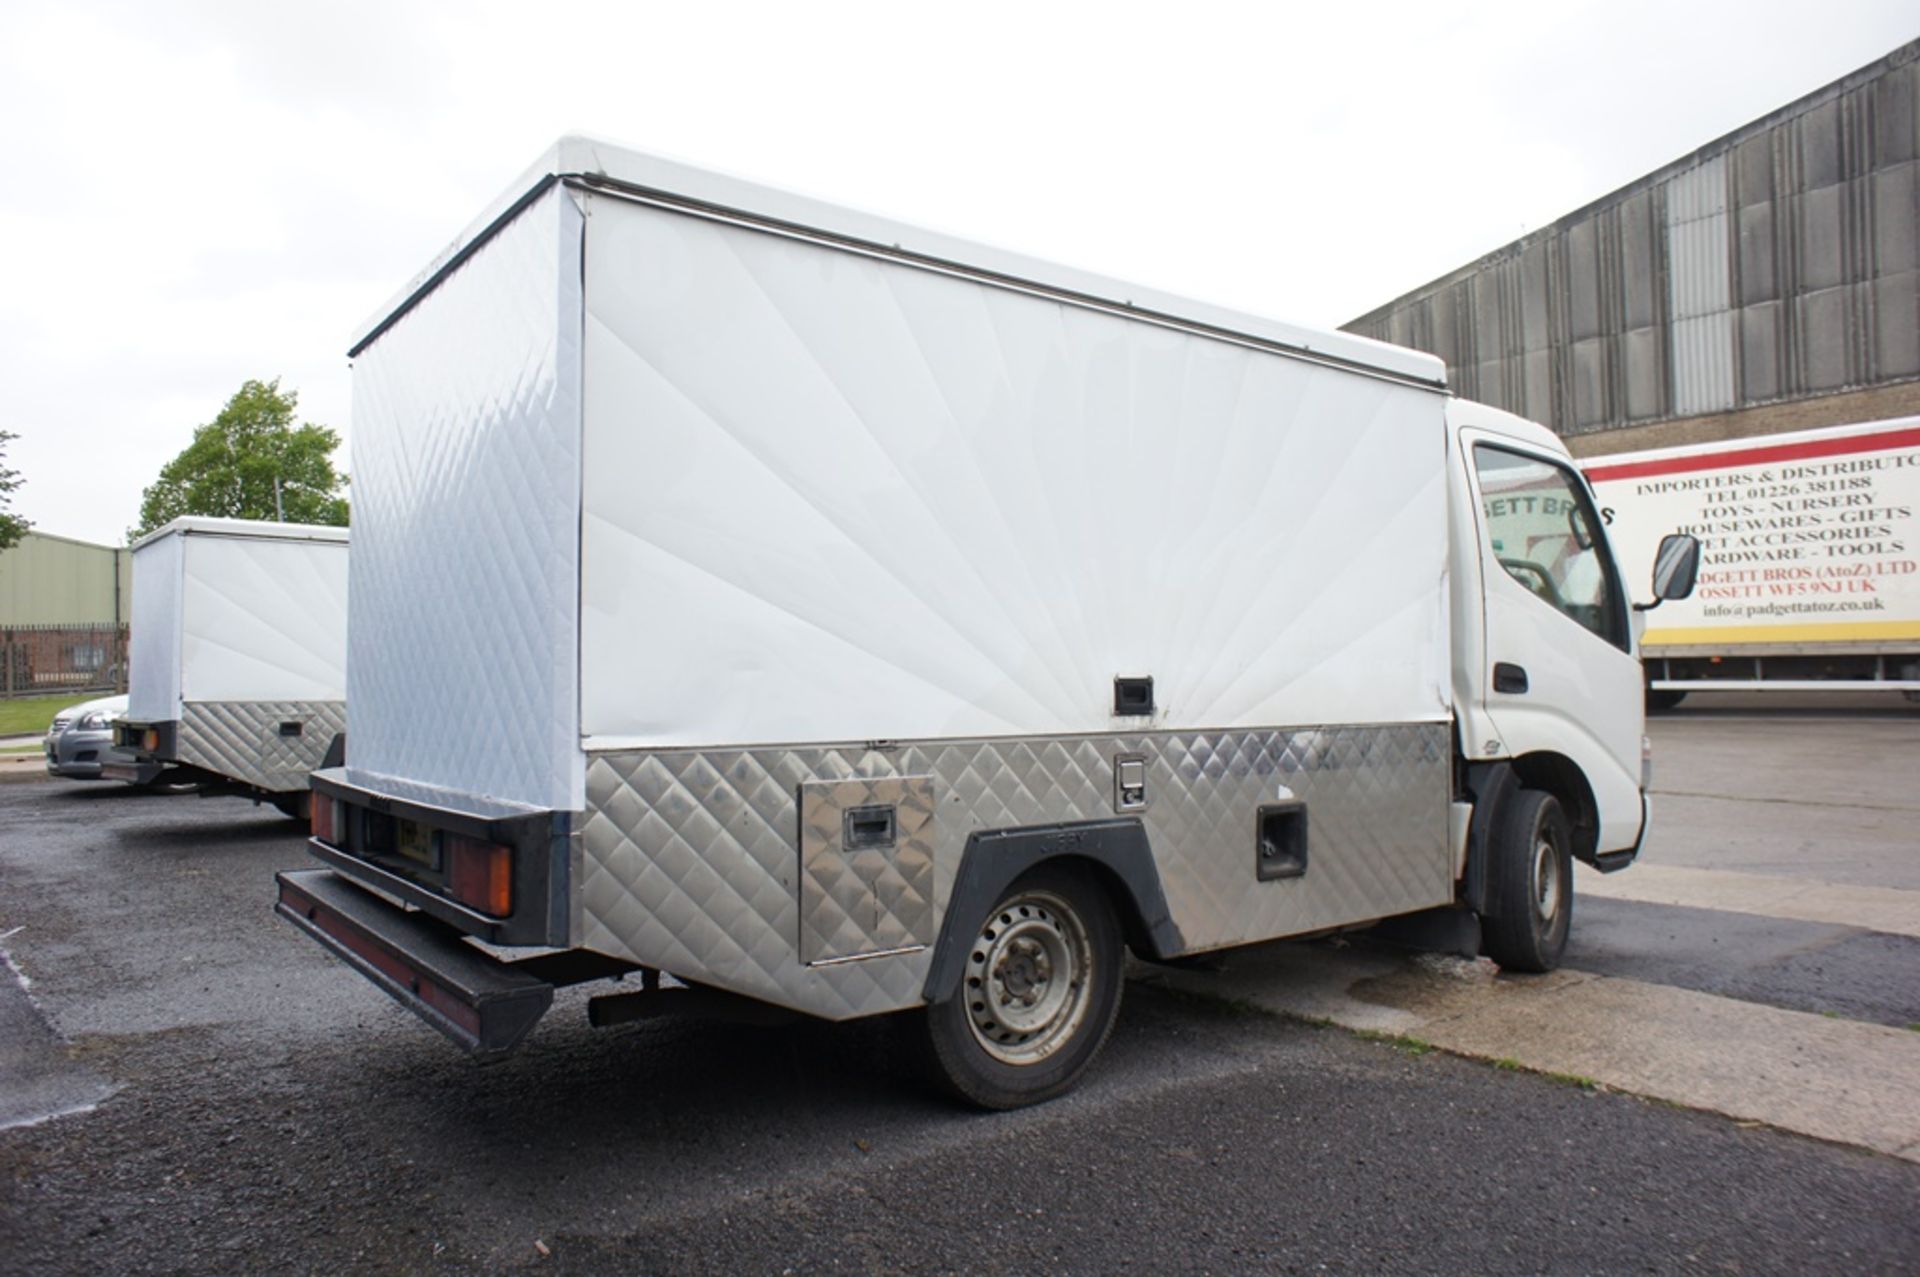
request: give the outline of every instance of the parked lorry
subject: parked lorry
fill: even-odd
[[[236,794],[271,803],[292,817],[305,818],[310,798],[308,775],[339,747],[344,730],[348,533],[346,528],[184,516],[134,542],[130,677],[127,714],[116,726],[118,746],[135,757],[132,765],[108,763],[104,774],[131,780],[143,766],[163,765],[170,780],[197,782],[203,795]]]
[[[1428,355],[1221,310],[579,138],[564,139],[366,328],[353,347],[356,522],[347,660],[352,731],[343,765],[315,773],[311,851],[324,867],[280,874],[277,911],[429,1023],[483,1059],[511,1051],[564,984],[637,971],[640,987],[591,1000],[593,1022],[729,1004],[838,1019],[903,1012],[944,1084],[982,1106],[1029,1104],[1070,1087],[1105,1039],[1119,1003],[1124,948],[1159,961],[1438,909],[1483,928],[1487,951],[1517,970],[1553,967],[1571,923],[1574,857],[1614,870],[1633,861],[1647,827],[1640,686],[1629,594],[1579,472],[1546,429],[1446,395],[1444,366]],[[1497,548],[1546,504],[1593,559],[1589,578]],[[1687,543],[1675,542],[1661,593],[1688,589]]]
[[[1920,416],[1593,458],[1582,463],[1629,575],[1650,565],[1660,535],[1680,527],[1703,544],[1699,588],[1694,597],[1661,613],[1642,638],[1650,704],[1669,708],[1693,690],[1897,690],[1920,700]]]

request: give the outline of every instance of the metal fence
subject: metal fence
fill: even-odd
[[[90,691],[111,692],[127,689],[128,626],[103,624],[0,626],[0,696],[8,698]]]

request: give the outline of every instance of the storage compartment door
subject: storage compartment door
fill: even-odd
[[[801,961],[815,965],[922,948],[934,940],[933,779],[929,775],[802,783],[799,796],[801,879]]]

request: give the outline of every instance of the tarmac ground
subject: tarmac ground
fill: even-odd
[[[271,914],[273,872],[307,863],[299,827],[248,802],[29,778],[0,792],[0,1271],[358,1272],[1525,1271],[1912,1271],[1920,1246],[1920,799],[1912,786],[1920,711],[1905,705],[1735,704],[1704,697],[1654,721],[1657,826],[1640,865],[1606,878],[1583,872],[1566,966],[1550,977],[1506,976],[1482,961],[1401,951],[1361,935],[1238,951],[1214,972],[1137,966],[1114,1037],[1082,1088],[1055,1103],[1005,1115],[959,1111],[918,1084],[887,1020],[764,1028],[686,1021],[589,1029],[582,990],[565,990],[517,1057],[482,1069]]]

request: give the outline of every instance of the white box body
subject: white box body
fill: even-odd
[[[1194,303],[1190,327],[1129,317],[1119,283],[1111,305],[1086,305],[823,243],[839,224],[789,234],[554,183],[473,244],[451,272],[383,321],[355,356],[355,556],[349,765],[356,771],[535,807],[580,810],[588,752],[847,740],[948,738],[1312,723],[1438,722],[1448,717],[1444,429],[1437,363],[1330,333],[1328,362],[1286,354],[1262,320],[1206,334],[1223,317]],[[1119,723],[1112,712],[1115,675],[1152,675],[1158,709],[1151,723]],[[982,272],[1006,273],[992,249],[971,250]],[[788,197],[750,187],[757,209]]]
[[[347,529],[243,520],[186,517],[173,521],[134,543],[128,720],[179,725],[180,760],[270,791],[305,788],[299,765],[317,766],[345,711],[348,559]],[[299,738],[281,735],[281,723],[302,722]]]
[[[916,1005],[958,860],[973,831],[1113,816],[1115,757],[1138,758],[1155,798],[1143,817],[1184,948],[1197,951],[1441,905],[1453,899],[1446,399],[1438,360],[1361,339],[1274,324],[591,142],[566,139],[371,324],[353,349],[355,533],[347,681],[353,724],[340,783],[434,811],[562,813],[551,881],[566,881],[567,942],[835,1018]],[[801,836],[802,795],[857,778],[927,796],[932,810],[895,863],[863,868]],[[1297,797],[1314,805],[1322,860],[1301,879],[1249,892],[1255,808]],[[1116,714],[1116,679],[1152,678],[1152,713]]]

